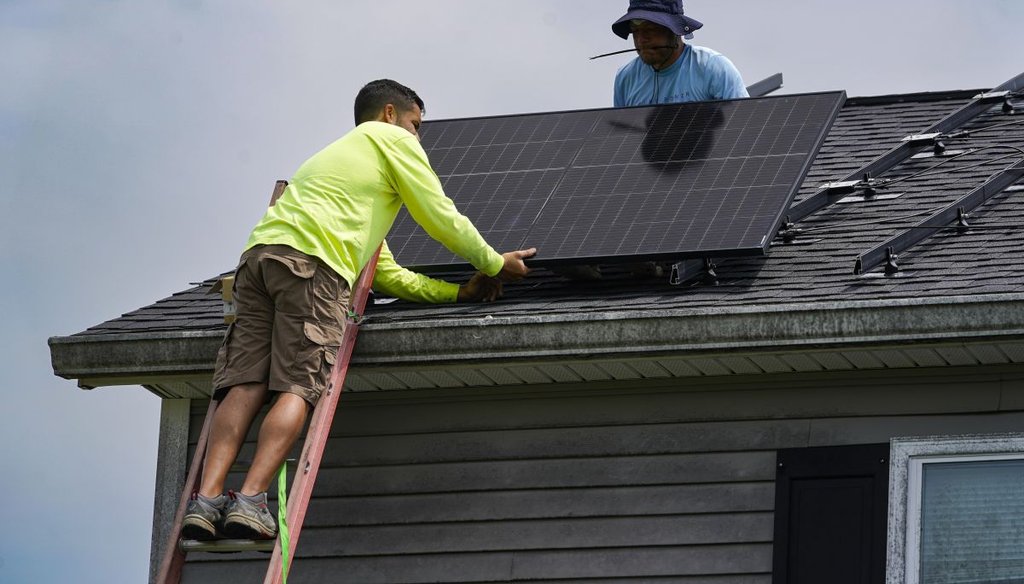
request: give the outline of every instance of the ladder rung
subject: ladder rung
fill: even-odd
[[[179,545],[180,549],[185,553],[198,552],[221,553],[232,553],[248,551],[273,552],[275,543],[275,539],[267,540],[227,539],[208,541],[203,541],[187,539],[181,539]]]

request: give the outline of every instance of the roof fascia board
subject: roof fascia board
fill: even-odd
[[[811,347],[833,347],[996,339],[1024,339],[1024,293],[931,299],[905,299],[781,305],[770,307],[718,307],[545,316],[484,317],[430,321],[372,324],[372,319],[364,326],[353,359],[354,366],[493,362],[620,355],[634,358],[649,354],[702,352],[797,351]],[[56,375],[71,379],[123,380],[128,385],[148,378],[210,374],[222,331],[200,333],[55,337],[49,340],[53,368]]]
[[[377,364],[449,361],[470,361],[610,355],[719,351],[732,352],[750,350],[874,344],[883,344],[1024,336],[1024,295],[1000,295],[981,302],[978,297],[963,297],[954,302],[934,303],[925,299],[780,305],[771,307],[688,309],[524,317],[483,318],[441,322],[378,325],[372,333],[360,339],[354,364]]]

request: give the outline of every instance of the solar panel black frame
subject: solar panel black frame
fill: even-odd
[[[841,91],[730,100],[425,121],[421,128],[422,143],[449,197],[498,252],[537,246],[539,255],[529,262],[533,267],[634,261],[675,261],[688,258],[764,255],[847,96]],[[403,209],[387,240],[400,265],[423,272],[471,268],[468,263],[430,238]],[[737,216],[747,221],[733,229]]]

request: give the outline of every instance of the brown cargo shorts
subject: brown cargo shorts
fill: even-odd
[[[213,385],[218,392],[245,383],[266,382],[270,391],[294,393],[314,406],[327,384],[341,340],[349,304],[349,289],[346,281],[319,259],[282,245],[258,245],[242,253],[235,275],[234,297],[237,313],[235,322],[229,326],[217,356]]]

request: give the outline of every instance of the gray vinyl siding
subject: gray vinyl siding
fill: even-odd
[[[1024,375],[1010,369],[999,372],[891,372],[662,381],[642,385],[618,383],[517,388],[351,393],[343,396],[302,534],[297,561],[289,581],[295,584],[318,582],[386,583],[465,582],[769,584],[771,580],[775,463],[776,449],[881,442],[896,436],[1014,431],[1024,428]],[[268,564],[266,554],[191,555],[182,582],[259,581]],[[196,401],[191,408],[190,450],[194,445],[207,403]],[[253,444],[247,443],[240,458],[250,458]],[[229,478],[229,487],[241,483],[238,475]]]

